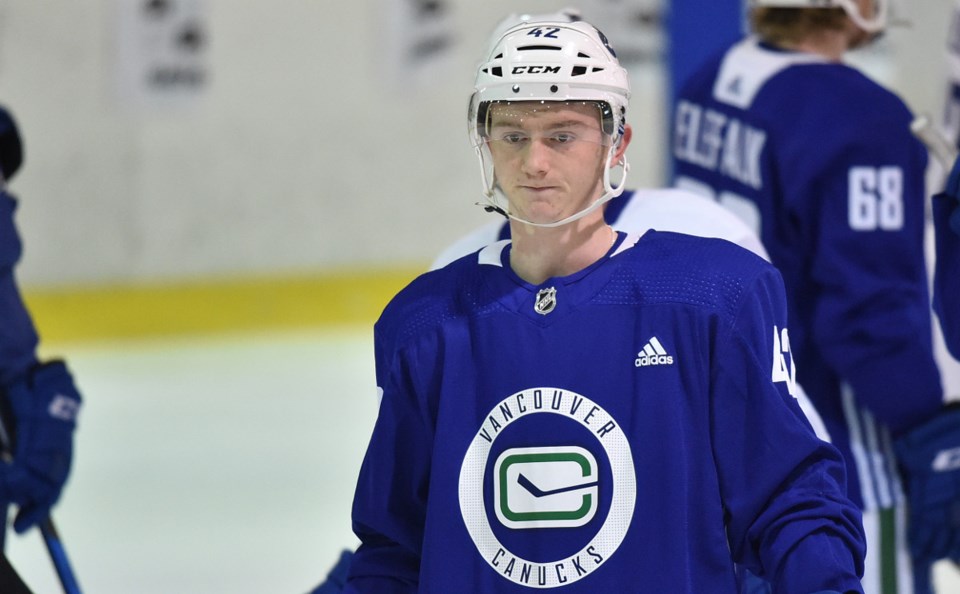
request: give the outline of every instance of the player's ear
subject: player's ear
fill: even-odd
[[[624,131],[616,150],[613,161],[615,163],[621,161],[632,138],[632,128],[628,123],[624,127]]]

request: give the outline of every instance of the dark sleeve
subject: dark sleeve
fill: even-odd
[[[381,398],[378,416],[360,473],[353,506],[353,529],[362,542],[352,561],[345,594],[413,594],[417,591],[421,551],[425,520],[433,432],[432,426],[419,403],[415,378],[416,365],[411,363],[412,351],[396,353],[377,332],[375,342],[378,390]]]
[[[950,228],[949,219],[952,212],[960,208],[956,200],[952,197],[941,194],[934,197],[933,208],[936,242],[936,252],[934,286],[934,307],[940,320],[947,347],[953,356],[960,359],[960,237]]]
[[[36,352],[38,338],[34,325],[17,286],[15,275],[15,267],[21,256],[22,246],[14,221],[14,212],[16,204],[12,197],[0,190],[0,386],[11,384],[15,379],[24,373],[36,363]]]
[[[845,470],[838,450],[817,438],[795,399],[795,373],[786,323],[785,300],[781,278],[771,266],[747,293],[733,325],[720,333],[715,350],[712,424],[714,449],[728,524],[728,535],[734,560],[773,583],[776,593],[803,594],[822,590],[859,591],[865,548],[859,509],[846,497]]]

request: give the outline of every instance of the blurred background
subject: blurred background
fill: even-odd
[[[320,581],[341,548],[354,546],[348,514],[356,475],[375,414],[371,325],[390,296],[426,267],[443,246],[491,217],[473,204],[481,197],[478,165],[467,141],[465,115],[476,64],[492,26],[510,12],[545,12],[575,5],[607,34],[632,76],[630,186],[659,186],[665,182],[667,108],[675,72],[705,56],[718,9],[737,24],[740,0],[608,0],[564,1],[469,0],[230,0],[0,0],[0,101],[15,114],[25,143],[25,163],[10,189],[21,201],[16,217],[26,249],[17,275],[41,333],[43,356],[67,358],[85,397],[73,474],[55,516],[85,592],[305,592]],[[900,94],[914,110],[940,118],[947,87],[946,49],[952,0],[899,0],[900,14],[910,21],[851,59]],[[9,556],[37,592],[57,592],[56,579],[37,534],[8,538]],[[937,568],[947,591],[960,592],[960,581],[951,568]]]

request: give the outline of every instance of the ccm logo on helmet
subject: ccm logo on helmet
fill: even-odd
[[[545,66],[533,65],[527,66],[524,65],[520,66],[515,66],[512,70],[512,74],[559,74],[561,69],[560,66]]]

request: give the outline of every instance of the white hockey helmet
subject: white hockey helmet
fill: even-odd
[[[498,38],[490,44],[487,54],[479,65],[468,115],[468,133],[480,161],[484,193],[487,199],[484,207],[525,223],[545,227],[556,227],[581,218],[622,192],[629,167],[624,156],[616,165],[612,161],[624,134],[626,109],[630,95],[627,71],[620,64],[606,37],[594,26],[584,21],[571,21],[568,13],[560,20],[534,20],[534,15],[505,30],[498,26]],[[491,104],[501,102],[532,102],[545,104],[575,101],[597,104],[608,149],[604,171],[604,193],[587,208],[569,217],[550,223],[535,223],[512,216],[506,207],[497,203],[497,185],[486,140],[489,108]],[[622,168],[621,180],[615,186],[610,182],[610,170],[617,166]]]
[[[582,21],[580,10],[569,6],[556,12],[535,14],[525,13],[513,13],[502,19],[497,25],[488,39],[488,45],[482,57],[482,61],[488,59],[504,34],[509,30],[519,25],[538,22],[561,22],[568,23]]]
[[[794,8],[842,8],[856,25],[868,33],[878,33],[886,27],[888,21],[889,5],[888,0],[871,0],[874,6],[872,18],[865,17],[861,11],[857,0],[750,0],[751,7]]]

